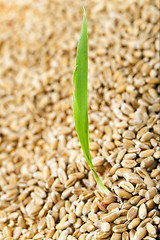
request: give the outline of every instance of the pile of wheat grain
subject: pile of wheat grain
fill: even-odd
[[[28,0],[24,1],[16,0],[6,1],[0,0],[0,173],[0,239],[19,239],[92,240],[104,239],[109,240],[157,240],[160,229],[160,164],[160,149],[159,145],[160,123],[158,115],[160,108],[158,95],[160,88],[158,79],[160,42],[158,34],[159,28],[158,1],[142,0],[116,0],[112,1],[102,0],[79,1],[65,0]],[[91,154],[95,168],[106,186],[111,190],[112,194],[107,197],[100,192],[83,156],[74,125],[72,109],[72,77],[75,66],[76,49],[79,37],[83,14],[81,10],[81,5],[85,5],[88,24],[89,52],[89,79],[88,86],[89,108],[89,134]]]

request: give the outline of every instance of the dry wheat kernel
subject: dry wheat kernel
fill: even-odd
[[[127,232],[123,232],[122,235],[122,240],[129,240],[129,233]]]
[[[157,225],[159,225],[160,223],[160,217],[156,216],[153,217],[153,222]]]
[[[136,172],[141,176],[139,177],[146,178],[144,177],[149,177],[149,175],[147,171],[141,167],[137,167],[136,170]]]
[[[129,224],[128,227],[130,229],[136,228],[139,224],[141,220],[138,218],[133,219]]]
[[[46,218],[46,222],[48,230],[49,229],[51,229],[55,227],[55,221],[52,215],[48,214]]]
[[[141,197],[142,196],[134,196],[127,201],[133,205],[135,205],[140,201]]]
[[[90,232],[94,230],[95,228],[93,224],[91,223],[93,222],[88,222],[84,224],[80,227],[80,231],[83,232]]]
[[[154,162],[155,162],[153,157],[148,157],[142,160],[140,165],[142,169],[143,168],[148,168],[152,166],[153,166]]]
[[[140,223],[137,227],[137,228],[146,227],[146,225],[148,222],[152,222],[152,218],[149,217],[147,218],[140,222]]]
[[[149,177],[145,177],[144,179],[144,183],[147,185],[147,189],[151,189],[151,188],[155,187],[155,182],[153,181],[154,180]]]
[[[121,181],[119,184],[119,186],[123,188],[125,190],[130,193],[134,192],[134,188],[133,184],[130,183],[125,181]]]
[[[105,213],[102,219],[102,221],[111,222],[115,220],[116,218],[120,216],[120,212],[119,209],[114,209],[113,211],[106,214]]]
[[[126,222],[127,220],[127,216],[125,215],[126,216],[121,216],[117,218],[114,222],[116,224],[122,224]],[[122,215],[122,212],[121,213]]]
[[[137,164],[138,163],[134,160],[130,160],[128,159],[126,160],[124,159],[121,163],[121,165],[125,168],[134,168]]]
[[[146,240],[155,240],[157,239],[149,236],[147,236],[143,239]]]
[[[160,194],[158,194],[154,196],[153,200],[155,204],[160,204]]]
[[[56,225],[56,229],[59,230],[63,230],[70,226],[70,222],[68,221],[64,221],[66,222],[61,222]]]
[[[96,230],[94,237],[97,239],[102,239],[106,238],[110,236],[111,232],[103,232],[100,230]]]
[[[135,137],[135,133],[131,131],[128,130],[123,133],[123,137],[127,139],[134,139]]]
[[[155,198],[154,197],[157,193],[157,188],[155,187],[150,188],[147,192],[146,191],[145,197],[147,200],[151,199]]]
[[[136,206],[132,206],[134,207],[131,207],[127,213],[127,218],[129,221],[133,219],[137,216],[138,212],[138,208]]]
[[[91,211],[88,215],[89,219],[93,222],[94,222],[98,221],[98,217],[97,214],[96,214],[92,212]]]
[[[84,204],[84,202],[82,201],[80,202],[79,202],[76,208],[76,214],[78,217],[81,216],[83,210]]]
[[[78,239],[74,237],[70,235],[69,234],[67,240],[75,240]]]
[[[146,158],[149,157],[153,155],[154,151],[153,149],[149,149],[144,151],[143,151],[138,155],[142,158]]]
[[[131,198],[132,195],[130,193],[123,189],[121,189],[117,187],[115,187],[115,189],[114,189],[116,194],[121,198],[127,199]]]
[[[151,223],[147,223],[146,226],[148,233],[153,237],[157,237],[157,230],[156,229]]]
[[[74,212],[70,212],[68,218],[68,219],[71,224],[75,223],[76,219],[76,214]]]
[[[148,212],[149,211],[153,209],[155,205],[155,201],[154,203],[153,199],[148,200],[146,203],[145,203],[147,207]]]
[[[143,220],[144,219],[147,217],[147,208],[144,202],[139,208],[138,214],[139,218]]]
[[[81,234],[79,238],[77,239],[82,240],[86,240],[87,234]]]
[[[156,151],[153,155],[154,158],[156,159],[160,159],[160,151]]]
[[[131,229],[129,233],[130,239],[130,240],[134,240],[135,232],[137,232],[133,229]]]
[[[111,228],[110,224],[107,222],[103,222],[101,226],[101,231],[104,232],[109,232]]]
[[[121,234],[119,233],[113,233],[111,237],[111,240],[121,240]]]
[[[120,224],[115,226],[112,228],[113,232],[124,233],[122,232],[127,231],[128,227],[128,226],[125,222],[124,224]]]
[[[112,211],[113,209],[120,208],[120,203],[110,203],[107,207],[108,212]]]
[[[137,229],[134,237],[134,240],[140,240],[144,238],[146,236],[147,232],[146,228],[142,227],[144,228],[141,227]]]
[[[36,205],[34,202],[34,200],[32,200],[27,204],[26,208],[26,212],[27,210],[28,215],[33,215],[37,213],[41,210],[42,206],[40,205]]]

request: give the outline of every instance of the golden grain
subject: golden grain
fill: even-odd
[[[117,187],[114,188],[116,189],[114,189],[116,194],[121,198],[127,199],[131,198],[132,195],[125,190],[121,189]]]
[[[127,139],[134,139],[135,137],[135,136],[134,132],[128,130],[123,133],[123,137]]]
[[[160,224],[160,217],[156,216],[153,217],[153,221],[156,225]]]
[[[134,192],[134,188],[133,184],[132,184],[129,182],[125,181],[121,181],[119,184],[119,187],[123,188],[125,190],[130,193]]]
[[[126,222],[127,220],[127,216],[120,216],[122,217],[118,217],[114,222],[116,224],[121,224]]]
[[[96,214],[92,212],[91,211],[88,215],[89,219],[93,222],[94,222],[98,221],[98,217],[97,214]]]
[[[92,201],[89,200],[89,202],[88,200],[84,206],[82,211],[83,215],[87,215],[92,209],[93,212],[92,206],[93,208],[92,203],[93,205]]]
[[[130,160],[128,159],[126,160],[124,159],[121,163],[121,165],[125,168],[134,168],[137,164],[138,163],[134,160]]]
[[[101,231],[104,232],[109,232],[111,229],[111,225],[107,222],[103,222],[101,225]]]
[[[102,219],[102,221],[111,222],[115,220],[116,218],[120,216],[120,212],[119,209],[114,209],[114,210],[106,214],[105,213]]]
[[[153,155],[154,151],[153,149],[149,149],[144,151],[143,151],[138,155],[142,158],[146,158],[149,157]]]
[[[155,162],[153,157],[148,157],[144,159],[143,159],[140,165],[142,169],[143,168],[148,168],[152,166],[153,166],[154,162]]]
[[[42,206],[40,205],[36,205],[32,199],[27,205],[26,207],[26,211],[28,214],[29,215],[33,215],[37,213],[41,210]]]
[[[76,180],[76,178],[72,176],[73,177],[71,177],[66,181],[65,186],[66,188],[70,187],[75,184]]]
[[[146,225],[148,222],[152,223],[152,218],[149,217],[147,218],[140,222],[140,223],[137,228],[146,227]]]
[[[140,201],[141,197],[139,196],[134,196],[127,201],[133,205],[135,205]]]
[[[146,183],[147,189],[151,189],[151,188],[155,187],[155,183],[154,180],[149,177],[145,177],[144,180],[145,185]]]
[[[129,240],[129,233],[127,232],[123,232],[122,235],[122,240]]]
[[[138,213],[138,208],[135,206],[134,206],[130,208],[127,214],[127,219],[130,220],[134,219],[137,215]]]
[[[135,218],[129,223],[128,228],[131,229],[136,228],[139,224],[141,220],[139,219],[141,218]]]
[[[111,237],[111,240],[121,240],[121,234],[119,233],[113,233]]]
[[[56,225],[56,229],[59,230],[63,230],[70,226],[70,222],[68,221],[64,221],[66,222],[61,222]]]
[[[140,240],[144,238],[146,236],[147,232],[146,228],[139,227],[141,228],[138,228],[135,234],[134,239],[135,240]]]
[[[143,0],[139,2],[125,1],[119,5],[117,1],[89,1],[86,13],[89,19],[88,32],[90,38],[89,63],[88,105],[89,121],[89,139],[92,159],[98,173],[106,186],[111,189],[112,194],[106,196],[101,193],[83,155],[76,132],[72,114],[72,96],[73,92],[71,82],[75,58],[74,54],[79,33],[81,11],[77,2],[73,1],[71,8],[69,0],[62,4],[62,1],[55,1],[51,4],[49,0],[37,5],[34,1],[30,0],[24,3],[17,1],[15,3],[4,1],[0,9],[0,44],[1,48],[0,95],[0,197],[0,237],[8,239],[48,239],[89,240],[95,239],[127,240],[144,239],[152,240],[157,238],[160,221],[159,216],[159,194],[160,182],[158,161],[160,156],[159,147],[160,122],[158,114],[159,110],[159,85],[158,72],[160,65],[158,56],[159,42],[157,37],[158,27],[158,2]],[[104,28],[97,19],[104,19]],[[69,32],[64,30],[67,26],[72,26]],[[87,232],[81,233],[80,229]],[[132,21],[128,16],[132,16]]]
[[[115,226],[112,228],[113,232],[124,233],[122,232],[127,231],[128,228],[126,223],[122,224],[119,224]]]
[[[142,205],[140,205],[138,213],[139,218],[143,220],[144,219],[147,217],[147,208],[144,202]]]
[[[141,137],[141,141],[145,142],[150,140],[153,136],[153,133],[149,132],[147,132]]]
[[[112,211],[113,209],[120,208],[121,207],[120,203],[115,203],[117,202],[113,203],[110,203],[107,207],[108,212]]]
[[[88,221],[88,222],[84,224],[80,227],[80,231],[83,232],[90,232],[94,230],[95,228],[93,224],[91,223],[93,222]]]
[[[152,199],[153,199],[157,192],[157,188],[155,187],[150,188],[147,192],[146,191],[145,197],[147,200]]]
[[[130,173],[132,172],[131,169],[124,168],[120,168],[116,171],[116,175],[120,176],[118,177],[123,177],[125,173],[126,174],[127,172]]]
[[[149,222],[146,224],[146,228],[147,230],[150,235],[151,236],[156,238],[157,236],[157,231],[155,227],[156,226],[154,226],[150,223]]]
[[[109,237],[109,234],[110,236],[111,232],[104,232],[100,230],[96,230],[95,234],[95,238],[98,239],[103,239]]]

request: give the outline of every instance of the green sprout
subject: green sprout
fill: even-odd
[[[83,17],[83,23],[80,38],[78,45],[76,62],[76,66],[73,77],[73,112],[76,130],[85,158],[92,172],[95,179],[96,180],[100,190],[106,194],[110,192],[103,184],[95,170],[95,169],[92,162],[89,147],[89,139],[88,118],[88,104],[87,95],[88,73],[88,45],[87,28],[87,24],[84,6],[82,9],[84,14]]]

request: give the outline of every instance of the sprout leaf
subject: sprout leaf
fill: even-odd
[[[86,20],[85,9],[83,8],[82,7],[84,15],[83,18],[83,23],[79,42],[77,51],[76,66],[73,77],[73,112],[75,124],[76,129],[79,140],[87,163],[91,169],[94,176],[101,190],[107,194],[110,192],[102,183],[97,174],[92,163],[91,158],[89,147],[89,139],[88,118],[88,105],[87,96],[88,74],[88,47],[87,26],[87,22]]]

